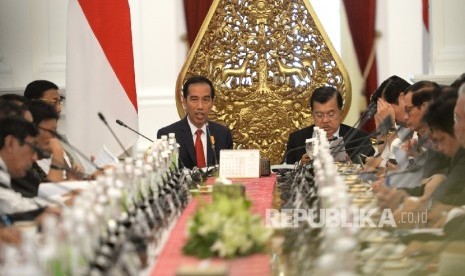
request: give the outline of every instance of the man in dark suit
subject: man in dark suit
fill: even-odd
[[[232,149],[233,143],[232,134],[228,128],[217,123],[208,121],[208,116],[212,108],[215,94],[214,88],[212,83],[209,79],[202,76],[195,76],[188,79],[184,84],[182,88],[183,95],[182,102],[187,115],[179,121],[158,130],[157,134],[157,138],[170,133],[175,133],[176,140],[180,145],[179,153],[180,165],[191,169],[196,166],[200,168],[204,167],[213,166],[219,163],[219,159],[220,150],[225,149]]]
[[[355,162],[358,153],[362,153],[368,156],[373,155],[374,151],[367,133],[341,123],[342,117],[342,110],[343,100],[341,95],[334,87],[320,87],[315,90],[312,95],[310,101],[310,106],[315,124],[294,132],[290,134],[288,141],[284,162],[292,164],[300,160],[303,162],[308,162],[309,158],[306,152],[305,148],[298,149],[297,148],[305,146],[306,139],[312,138],[313,132],[315,126],[325,130],[329,141],[336,137],[340,137],[344,138],[344,142],[347,153],[350,159]]]

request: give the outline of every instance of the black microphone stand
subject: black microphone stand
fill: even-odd
[[[338,153],[355,149],[370,147],[374,146],[372,145],[378,145],[386,143],[383,141],[378,141],[377,143],[373,144],[367,144],[353,147],[347,148],[343,148],[339,150],[335,151],[331,151],[331,154],[335,154]],[[330,149],[334,149],[339,148],[341,147],[338,145],[335,146],[330,148]]]
[[[117,125],[118,124],[129,129],[130,130],[142,137],[153,143],[154,141],[151,139],[140,133],[132,128],[128,126],[120,120],[118,118],[116,121]]]
[[[207,145],[208,143],[210,141],[211,148],[213,152],[214,162],[214,168],[210,171],[209,167],[211,167],[207,164],[205,175],[207,176],[211,174],[209,173],[212,173],[217,170],[218,161],[217,158],[215,150],[215,140],[214,136],[212,136],[210,131],[208,121],[206,124],[206,125]],[[208,153],[207,156],[208,158]],[[208,138],[209,140],[208,142]]]
[[[376,102],[372,101],[368,106],[366,111],[361,115],[350,131],[349,131],[344,139],[347,143],[350,141],[357,132],[362,127],[367,123],[369,119],[371,119],[376,111],[377,106]]]
[[[287,164],[288,155],[293,152],[303,149],[307,148],[306,147],[306,145],[302,146],[301,146],[294,148],[293,148],[287,151],[284,157],[283,164]]]

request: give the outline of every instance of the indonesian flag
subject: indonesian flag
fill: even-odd
[[[423,26],[422,30],[423,44],[422,42],[423,48],[423,73],[426,74],[429,72],[429,63],[430,57],[429,59],[430,51],[430,45],[429,24],[429,1],[427,0],[422,0],[422,16]]]
[[[66,105],[67,134],[69,142],[89,156],[98,154],[105,147],[116,156],[120,155],[123,151],[111,132],[99,118],[98,113],[102,113],[109,125],[126,149],[132,146],[138,138],[136,134],[116,124],[116,119],[120,120],[132,128],[138,130],[138,114],[131,29],[130,10],[128,0],[70,0],[68,8],[66,94],[67,96]]]

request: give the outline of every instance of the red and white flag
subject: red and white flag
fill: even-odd
[[[422,31],[423,43],[422,42],[423,47],[422,52],[423,50],[423,73],[425,74],[429,73],[430,48],[430,44],[429,23],[429,1],[427,0],[422,0],[422,15],[423,27]]]
[[[68,12],[67,41],[66,104],[66,115],[67,135],[70,142],[89,156],[98,154],[104,146],[117,156],[124,152],[110,131],[98,117],[98,112],[102,113],[111,127],[126,149],[133,145],[138,138],[136,134],[116,124],[115,120],[119,119],[132,128],[138,130],[138,113],[131,29],[130,7],[127,0],[69,0]]]

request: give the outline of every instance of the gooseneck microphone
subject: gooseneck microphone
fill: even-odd
[[[130,157],[130,155],[126,150],[119,139],[114,132],[106,120],[104,116],[101,112],[98,112],[98,116],[100,119],[107,127],[110,131],[113,136],[118,143],[121,148],[127,157]]]
[[[206,129],[207,139],[210,139],[211,147],[213,151],[214,162],[215,166],[218,165],[218,162],[215,150],[215,138],[211,133],[209,128],[209,124],[207,121],[206,125]]]
[[[363,140],[373,138],[379,135],[385,135],[389,132],[390,128],[394,125],[390,117],[386,117],[382,122],[380,125],[378,130],[376,130],[369,134],[355,139],[353,139],[356,134],[356,129],[351,129],[336,146],[331,148],[334,148],[346,145],[357,142],[361,140]],[[373,144],[376,145],[381,145],[379,144]]]
[[[288,155],[293,152],[303,149],[307,148],[306,147],[305,144],[304,146],[300,146],[300,147],[293,148],[287,151],[284,157],[283,164],[287,164]]]
[[[144,138],[153,143],[154,141],[151,139],[147,137],[139,132],[128,126],[120,120],[118,118],[116,121],[117,125],[118,124],[126,128],[127,128],[140,136]]]
[[[200,171],[204,177],[207,177],[217,169],[216,164],[217,166],[217,158],[215,150],[215,139],[213,135],[211,135],[211,133],[209,129],[209,124],[210,123],[206,122],[206,128],[207,144],[208,146],[208,138],[210,141],[211,148],[213,152],[214,164],[214,166],[211,170],[207,159],[206,162],[207,160],[207,165],[205,173],[201,172],[203,171],[201,169]]]
[[[339,150],[330,153],[333,154],[350,150],[363,148],[370,147],[374,145],[380,145],[386,143],[383,141],[377,141],[376,143],[368,144],[361,145],[352,147],[344,148],[344,145],[337,145],[333,147],[330,147],[330,149],[334,149],[339,148],[342,146],[343,148]]]
[[[371,101],[364,113],[362,113],[362,114],[357,121],[349,131],[344,138],[345,142],[347,143],[352,140],[353,136],[356,135],[357,131],[358,130],[362,128],[368,121],[370,119],[371,119],[376,112],[377,108],[377,104],[375,101]]]

